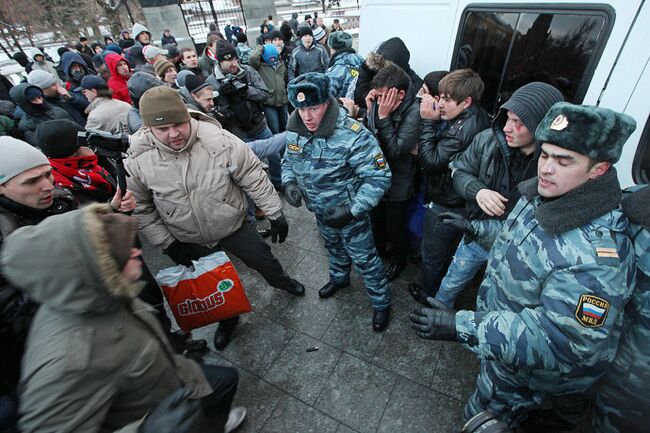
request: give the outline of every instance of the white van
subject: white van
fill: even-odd
[[[650,183],[650,126],[648,120],[650,112],[650,4],[641,0],[614,0],[603,2],[573,0],[535,1],[475,0],[410,0],[406,2],[382,0],[363,0],[361,13],[359,51],[364,56],[387,38],[400,37],[410,50],[410,66],[421,76],[431,71],[470,67],[481,75],[486,86],[481,103],[491,113],[517,88],[528,82],[537,80],[551,82],[560,88],[569,102],[601,106],[627,113],[637,121],[637,130],[626,144],[621,159],[616,165],[622,187],[638,183]]]

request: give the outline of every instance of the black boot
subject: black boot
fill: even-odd
[[[323,298],[328,298],[335,294],[339,290],[337,289],[343,288],[349,286],[349,280],[344,282],[337,283],[330,280],[323,287],[319,289],[319,297],[325,299]]]
[[[384,331],[387,327],[389,323],[390,317],[390,308],[383,310],[374,310],[372,327],[375,332],[380,332]]]
[[[182,331],[177,331],[169,333],[169,340],[175,352],[182,354],[189,352],[204,352],[207,348],[207,341],[202,339],[195,340],[191,338],[191,333],[186,333]]]
[[[223,350],[229,343],[231,339],[233,331],[237,324],[239,320],[239,316],[237,316],[220,322],[216,332],[214,336],[214,345],[216,350]]]
[[[303,285],[297,281],[293,279],[289,279],[286,283],[278,287],[279,288],[286,291],[295,296],[304,296],[305,292],[305,289]]]

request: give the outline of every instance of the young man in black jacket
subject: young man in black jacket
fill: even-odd
[[[426,179],[426,200],[429,204],[424,220],[424,235],[421,248],[422,256],[422,285],[410,284],[409,289],[413,297],[420,302],[425,302],[427,297],[434,295],[444,275],[458,244],[462,237],[462,232],[442,223],[438,218],[438,214],[449,211],[464,213],[464,200],[453,188],[449,163],[454,156],[467,148],[477,133],[489,127],[490,121],[488,113],[478,104],[483,92],[484,85],[479,75],[470,69],[462,69],[451,72],[439,82],[440,100],[436,102],[434,95],[424,94],[420,106],[421,124],[418,154],[420,167]]]
[[[371,84],[371,89],[366,98],[366,115],[365,124],[378,140],[392,172],[391,186],[379,204],[371,213],[375,245],[380,253],[386,253],[386,244],[390,242],[390,263],[385,270],[388,281],[395,280],[406,266],[409,247],[409,238],[406,228],[408,204],[414,193],[415,151],[420,133],[420,108],[415,96],[418,89],[412,84],[408,74],[397,65],[389,64],[374,77]]]
[[[518,197],[516,186],[521,182],[536,176],[539,153],[538,144],[535,140],[534,133],[539,123],[552,105],[563,100],[563,96],[558,89],[546,83],[532,82],[515,91],[509,100],[501,106],[491,128],[479,133],[465,151],[456,155],[450,163],[454,188],[459,195],[466,200],[466,210],[468,219],[481,219],[492,218],[505,219]],[[434,298],[450,308],[454,308],[454,303],[458,295],[481,267],[486,263],[489,251],[475,241],[464,237],[457,249],[451,264]]]

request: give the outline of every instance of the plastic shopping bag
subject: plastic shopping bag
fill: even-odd
[[[234,266],[224,252],[218,251],[193,262],[193,267],[189,268],[181,265],[166,268],[157,273],[156,278],[168,302],[177,323],[184,332],[246,313],[252,309]]]

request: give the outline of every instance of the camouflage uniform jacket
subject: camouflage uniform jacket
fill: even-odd
[[[309,210],[320,216],[326,208],[349,203],[353,216],[359,216],[369,211],[376,206],[390,186],[391,173],[377,140],[362,124],[348,117],[347,112],[332,98],[318,130],[312,135],[305,127],[296,110],[292,113],[287,126],[287,143],[282,168],[282,183],[296,182],[299,186]]]
[[[476,313],[462,310],[456,314],[457,331],[461,342],[481,357],[496,362],[515,385],[556,394],[584,391],[600,377],[614,357],[620,334],[624,308],[634,287],[635,270],[634,255],[628,233],[629,224],[619,205],[621,194],[615,171],[611,168],[607,173],[554,200],[544,202],[537,193],[537,177],[522,183],[519,188],[523,195],[506,220],[476,220],[471,223],[481,236],[493,242],[484,279],[479,289]]]
[[[331,58],[326,73],[330,78],[330,92],[333,97],[345,97],[349,87],[354,78],[358,76],[360,66],[364,59],[356,53],[352,48],[347,49],[345,48],[336,52]]]

